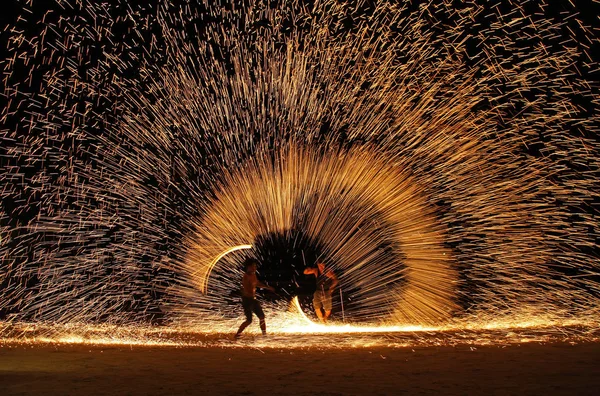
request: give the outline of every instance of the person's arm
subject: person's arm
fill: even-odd
[[[275,289],[272,287],[268,285],[267,285],[262,282],[258,280],[257,281],[257,287],[264,288],[262,289],[267,289],[273,292],[275,292]]]
[[[317,276],[317,270],[318,269],[309,267],[304,270],[304,274],[306,275],[310,275],[311,274]]]

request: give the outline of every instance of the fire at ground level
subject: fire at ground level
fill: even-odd
[[[268,337],[261,336],[258,323],[253,323],[246,330],[240,340],[233,340],[233,335],[244,318],[192,318],[184,325],[146,325],[86,324],[74,323],[68,324],[44,323],[0,322],[0,344],[41,346],[78,344],[97,346],[192,347],[303,349],[309,348],[324,349],[341,349],[375,347],[389,347],[393,348],[414,347],[467,346],[471,347],[492,346],[498,347],[531,343],[565,343],[572,344],[600,342],[600,325],[598,311],[593,309],[586,315],[568,319],[557,316],[536,315],[532,312],[502,316],[498,315],[479,319],[457,320],[438,326],[351,324],[335,320],[323,325],[313,321],[301,310],[297,298],[288,311],[267,312]]]
[[[0,345],[23,347],[63,346],[74,345],[98,347],[138,347],[221,348],[288,349],[314,349],[318,350],[376,348],[469,347],[482,347],[486,346],[501,347],[528,344],[563,344],[600,343],[600,329],[582,326],[550,327],[535,326],[512,328],[473,328],[469,329],[401,328],[395,329],[391,327],[373,328],[342,325],[309,325],[292,329],[271,331],[267,336],[261,336],[257,324],[243,334],[242,339],[233,340],[234,328],[227,332],[219,331],[205,331],[188,328],[180,328],[109,326],[83,326],[24,324],[5,324],[0,333]]]

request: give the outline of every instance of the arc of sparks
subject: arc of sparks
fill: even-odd
[[[251,249],[253,246],[250,244],[241,245],[235,246],[227,250],[220,254],[213,260],[205,271],[204,276],[200,285],[202,292],[206,294],[208,290],[208,281],[213,268],[217,263],[221,259],[228,254],[238,250]]]
[[[296,310],[304,322],[309,325],[315,325],[315,323],[309,318],[306,315],[302,309],[299,302],[298,296],[295,296],[292,300],[291,305],[291,309]]]

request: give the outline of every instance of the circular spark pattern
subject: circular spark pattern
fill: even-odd
[[[239,284],[239,255],[219,262],[221,276],[210,275],[210,263],[229,248],[298,229],[318,243],[340,277],[342,290],[354,290],[356,318],[371,322],[423,324],[461,318],[472,320],[521,314],[578,317],[598,307],[598,116],[597,41],[596,13],[565,4],[473,1],[458,5],[447,1],[416,5],[409,2],[321,1],[299,2],[180,2],[161,0],[136,6],[128,2],[56,1],[52,8],[41,10],[25,0],[2,36],[9,47],[2,65],[3,110],[0,137],[0,309],[4,317],[17,321],[138,323],[157,320],[212,323],[230,311],[222,296]]]
[[[226,174],[222,188],[217,191],[196,232],[190,235],[190,248],[186,268],[197,289],[207,291],[210,287],[210,273],[215,262],[211,259],[224,251],[245,241],[257,241],[262,235],[285,234],[292,230],[301,229],[309,240],[319,241],[325,261],[343,276],[342,285],[357,285],[360,291],[357,296],[362,302],[357,316],[378,320],[393,318],[405,322],[433,322],[449,318],[453,310],[457,275],[450,265],[450,251],[444,247],[443,233],[412,179],[389,166],[390,159],[366,151],[341,153],[329,152],[319,155],[291,147],[270,163],[267,151],[231,174]],[[380,247],[380,243],[389,239],[390,245],[403,251],[402,267],[395,256]],[[224,294],[236,285],[225,283],[219,293]],[[407,283],[395,287],[392,282],[405,276]]]

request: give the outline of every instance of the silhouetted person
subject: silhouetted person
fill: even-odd
[[[334,272],[326,267],[324,261],[317,261],[317,268],[308,268],[304,270],[304,274],[309,275],[315,275],[317,282],[317,287],[313,297],[313,305],[317,316],[322,322],[326,322],[331,315],[332,305],[332,295],[335,288],[339,283],[338,279]],[[322,308],[324,312],[321,311]]]
[[[244,263],[245,272],[242,279],[242,304],[246,318],[246,319],[240,326],[235,336],[236,339],[239,338],[244,329],[252,323],[252,318],[253,312],[259,318],[261,331],[263,335],[266,335],[266,324],[264,314],[259,302],[255,299],[256,288],[258,287],[267,289],[272,291],[276,291],[270,286],[266,285],[258,280],[256,274],[258,260],[249,257]]]

